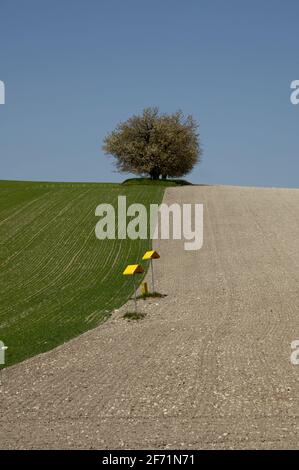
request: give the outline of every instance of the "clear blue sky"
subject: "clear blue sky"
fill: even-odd
[[[170,112],[180,108],[200,121],[202,142],[204,150],[203,161],[188,178],[194,182],[245,185],[298,187],[299,171],[299,107],[290,104],[290,82],[299,78],[299,0],[150,0],[0,0],[0,79],[6,83],[6,104],[0,107],[0,137],[1,179],[53,180],[60,181],[120,181],[126,176],[115,173],[111,158],[104,155],[101,149],[102,139],[120,121],[148,106],[159,106],[161,111]]]

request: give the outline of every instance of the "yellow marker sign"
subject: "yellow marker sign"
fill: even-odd
[[[145,260],[156,259],[160,258],[160,255],[154,250],[150,250],[152,251],[147,251],[144,255],[142,259]]]
[[[152,288],[153,294],[155,291],[154,275],[153,264],[153,259],[157,259],[161,257],[160,256],[155,250],[152,250],[148,251],[144,254],[142,259],[145,260],[150,260],[151,267],[152,281]]]
[[[133,264],[135,265],[128,265],[124,271],[123,270],[123,275],[131,275],[133,280],[134,292],[134,298],[135,308],[135,312],[137,312],[137,304],[136,289],[135,278],[135,274],[140,274],[144,272],[144,271],[141,265],[137,264]]]
[[[140,273],[143,273],[144,271],[141,265],[137,264],[133,264],[135,265],[128,265],[124,271],[123,270],[123,275],[132,275]]]

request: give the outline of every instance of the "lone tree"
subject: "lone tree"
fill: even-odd
[[[148,175],[155,180],[162,178],[183,176],[190,172],[196,163],[200,161],[201,151],[198,131],[198,125],[192,116],[185,117],[181,110],[170,115],[164,114],[159,114],[159,108],[144,108],[142,115],[134,115],[125,122],[119,123],[115,130],[105,137],[103,147],[104,153],[115,156],[117,169],[122,172],[130,172],[139,175]]]

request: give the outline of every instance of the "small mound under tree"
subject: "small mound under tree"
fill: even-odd
[[[119,123],[116,128],[105,137],[103,147],[104,152],[116,157],[116,166],[119,171],[143,176],[147,175],[156,180],[160,178],[175,177],[182,177],[192,170],[195,164],[200,161],[201,151],[197,122],[189,115],[185,117],[181,110],[171,114],[160,114],[158,107],[144,109],[142,115],[134,115],[124,122]]]

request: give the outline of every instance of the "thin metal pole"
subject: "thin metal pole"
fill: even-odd
[[[152,259],[150,259],[151,266],[152,280],[152,290],[154,294],[155,291],[154,277],[153,264]]]
[[[135,313],[137,313],[137,305],[136,290],[135,280],[135,276],[133,273],[133,277],[134,291],[134,297],[135,309]]]

